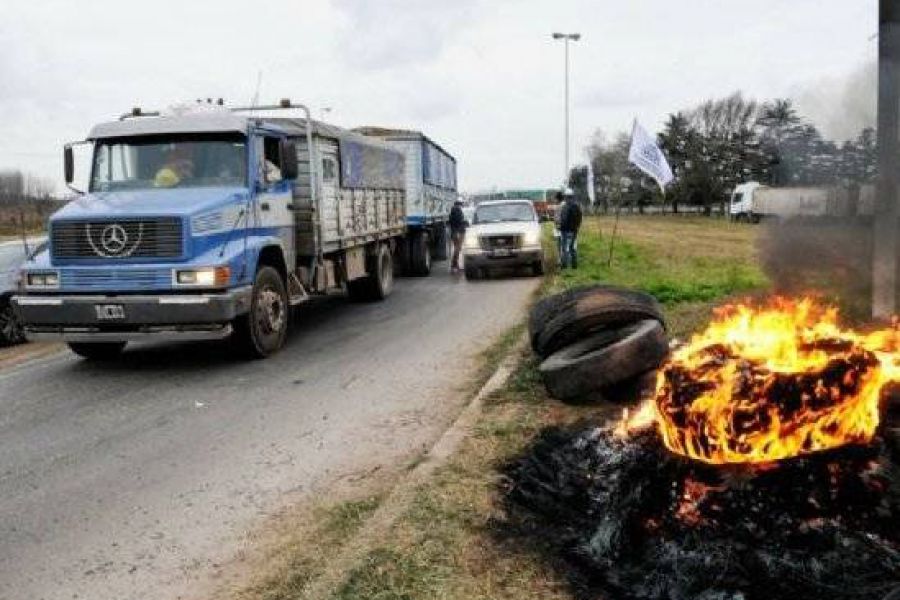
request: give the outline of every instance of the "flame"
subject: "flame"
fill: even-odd
[[[655,398],[621,421],[619,433],[627,433],[655,424],[668,450],[709,463],[764,463],[856,443],[870,442],[878,426],[880,389],[887,382],[900,380],[900,336],[896,327],[864,334],[838,326],[838,310],[821,306],[811,299],[793,300],[777,298],[759,309],[744,303],[720,308],[708,328],[675,352],[659,374]]]

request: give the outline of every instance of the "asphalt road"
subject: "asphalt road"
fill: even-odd
[[[538,280],[525,278],[469,282],[446,274],[442,263],[431,278],[398,280],[393,296],[383,303],[354,305],[337,296],[302,306],[285,350],[266,361],[242,362],[232,358],[221,344],[145,345],[129,349],[118,364],[98,366],[63,353],[0,373],[0,600],[177,598],[231,557],[246,535],[286,503],[323,489],[349,474],[398,463],[430,445],[454,417],[464,399],[457,390],[469,374],[475,353],[522,316],[526,301]]]

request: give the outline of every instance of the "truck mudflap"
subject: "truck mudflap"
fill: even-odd
[[[225,292],[175,295],[20,295],[12,298],[14,308],[25,325],[25,335],[32,340],[97,341],[129,341],[147,339],[207,340],[227,337],[231,332],[231,321],[236,317],[249,312],[251,287],[247,286]]]

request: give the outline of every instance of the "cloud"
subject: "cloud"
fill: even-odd
[[[345,15],[345,24],[339,36],[339,51],[343,59],[349,66],[359,69],[397,69],[428,64],[438,59],[446,46],[458,32],[473,22],[475,9],[481,0],[456,0],[452,2],[423,2],[419,0],[335,0],[334,6]]]
[[[609,82],[600,87],[592,89],[576,95],[575,103],[577,107],[588,108],[633,107],[640,107],[656,101],[659,97],[659,91],[652,91],[635,87],[634,82]]]

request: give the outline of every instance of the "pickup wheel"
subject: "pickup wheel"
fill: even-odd
[[[236,344],[238,351],[252,358],[265,358],[277,352],[283,345],[287,334],[290,310],[289,300],[283,279],[275,269],[269,266],[263,266],[257,272],[253,286],[249,313],[236,320],[233,340]]]
[[[431,266],[431,251],[427,234],[423,231],[416,231],[412,236],[410,243],[410,274],[417,276],[426,276],[430,274]]]
[[[107,361],[117,358],[122,352],[126,346],[126,342],[70,342],[68,345],[71,351],[85,359],[99,361]]]

